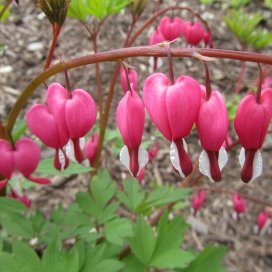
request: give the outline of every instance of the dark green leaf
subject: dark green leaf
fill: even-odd
[[[0,197],[0,213],[11,213],[9,212],[22,213],[27,211],[27,210],[26,206],[21,202],[15,199],[11,198],[4,197]]]
[[[146,265],[145,265],[138,260],[134,255],[130,255],[124,259],[125,267],[120,271],[125,272],[146,272]]]

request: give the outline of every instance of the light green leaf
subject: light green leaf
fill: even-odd
[[[71,1],[69,5],[67,16],[69,17],[78,19],[83,21],[87,20],[87,18],[90,14],[88,11],[88,5],[86,0],[71,0]]]
[[[70,254],[67,254],[66,259],[65,265],[63,271],[68,272],[78,272],[79,270],[79,255],[75,247],[68,253]]]
[[[0,197],[0,213],[22,213],[27,211],[27,209],[25,205],[19,201],[15,199],[11,198],[4,197]]]
[[[0,22],[4,22],[9,18],[10,14],[10,8],[6,9],[6,10],[0,19]],[[0,4],[0,11],[2,11],[4,7],[4,5]]]
[[[195,257],[192,253],[182,250],[178,248],[174,248],[169,250],[164,252],[164,253],[159,255],[153,259],[150,265],[151,266],[162,269],[166,269],[183,268],[188,266],[188,265]]]
[[[117,194],[118,199],[130,210],[134,212],[136,212],[137,208],[141,203],[144,199],[145,195],[144,192],[141,192],[140,189],[139,181],[138,180],[134,178],[129,178],[131,179],[127,180],[123,183],[124,185],[124,192],[118,191]]]
[[[60,171],[54,168],[53,162],[53,158],[48,158],[50,159],[43,159],[38,166],[36,172],[45,177],[55,176],[59,176],[68,177],[73,174],[87,173],[91,171],[92,169],[89,167],[76,163],[70,162],[69,166],[66,170]]]
[[[0,255],[0,268],[5,268],[5,272],[20,272],[20,267],[18,263],[17,263],[15,258],[11,255],[7,253],[3,252],[1,252]]]
[[[145,221],[143,217],[140,217],[137,223],[134,227],[134,235],[133,237],[128,239],[128,242],[132,250],[132,251],[135,255],[143,264],[147,265],[150,263],[153,252],[154,252],[156,240],[152,229]]]
[[[133,235],[132,224],[128,219],[124,218],[117,218],[113,220],[106,223],[104,227],[105,236],[108,242],[118,245],[123,245],[125,236],[126,237],[130,237]]]
[[[25,120],[23,119],[17,119],[14,126],[12,133],[12,138],[15,143],[24,133],[27,129],[27,125]]]

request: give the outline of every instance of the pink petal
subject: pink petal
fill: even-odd
[[[83,137],[87,134],[94,124],[96,120],[97,111],[96,110],[96,106],[94,101],[90,95],[85,91],[81,89],[75,89],[72,94],[72,98],[67,100],[65,110],[65,117],[66,123],[69,133],[71,139],[75,139]]]
[[[20,138],[16,143],[16,149],[14,152],[14,159],[16,167],[24,176],[28,176],[33,173],[36,169],[39,163],[40,159],[40,149],[38,145],[32,140],[27,138]]]
[[[58,148],[64,146],[68,142],[69,138],[67,134],[59,127],[55,118],[50,111],[48,107],[42,104],[38,104],[31,107],[28,111],[26,116],[26,120],[29,130],[35,135],[46,145],[53,148]]]
[[[116,114],[117,116],[117,123],[125,145],[129,148],[138,148],[141,143],[144,126],[145,114],[143,102],[136,92],[133,89],[133,95],[129,90],[125,95],[119,103]]]
[[[175,17],[173,20],[169,17],[166,16],[162,18],[160,22],[160,30],[162,34],[166,40],[171,41],[179,37],[183,32],[183,24],[182,20],[178,17]]]
[[[13,150],[11,145],[6,140],[0,139],[0,175],[4,176],[5,178],[10,179],[15,169],[15,167],[13,155]],[[1,181],[0,189],[6,186],[7,180],[3,181]]]
[[[152,120],[158,129],[166,138],[170,140],[172,139],[170,127],[168,121],[166,105],[166,94],[169,84],[169,80],[165,74],[159,73],[154,73],[147,78],[144,83],[143,92],[144,103],[147,110]]]
[[[138,75],[136,70],[134,69],[126,68],[127,70],[129,80],[130,84],[133,84],[133,88],[136,90],[137,90],[138,80]],[[122,88],[124,92],[124,93],[129,90],[129,87],[127,85],[127,80],[125,71],[123,67],[121,67],[120,72],[120,79]]]
[[[227,136],[228,130],[228,114],[227,110],[226,105],[220,92],[216,91],[212,91],[212,93],[209,100],[204,100],[201,105],[200,108],[197,121],[196,123],[201,144],[203,148],[207,151],[218,151],[223,144]]]
[[[201,92],[199,84],[192,78],[188,76],[180,76],[176,81],[174,85],[168,87],[166,94],[166,99],[167,115],[169,122],[170,127],[173,140],[177,140],[183,138],[189,134],[195,121],[196,121],[200,105],[201,97]]]

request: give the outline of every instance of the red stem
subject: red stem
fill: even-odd
[[[0,19],[1,19],[5,12],[11,4],[13,1],[14,0],[10,0],[8,1],[7,1],[0,13]]]
[[[259,74],[259,81],[258,88],[256,94],[256,102],[259,103],[260,103],[261,94],[262,88],[262,80],[263,82],[262,73],[262,68],[260,64],[261,63],[256,63],[258,64]]]
[[[53,36],[49,53],[47,57],[46,63],[45,63],[44,67],[44,71],[48,69],[49,68],[53,58],[54,52],[56,47],[57,41],[61,28],[55,23],[53,25],[52,23]]]

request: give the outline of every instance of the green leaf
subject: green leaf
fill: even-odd
[[[138,212],[140,211],[144,212],[149,209],[151,209],[156,206],[160,206],[164,205],[168,203],[174,202],[186,199],[186,198],[192,190],[185,188],[176,188],[172,186],[170,186],[164,185],[166,186],[161,186],[156,189],[149,194],[145,200],[140,206],[137,210]]]
[[[97,212],[94,206],[94,203],[88,192],[78,192],[76,195],[76,200],[79,206],[82,211],[89,215],[96,215]]]
[[[183,268],[188,266],[188,265],[195,257],[192,253],[182,250],[178,248],[173,248],[154,258],[151,263],[150,265],[161,269],[166,269]],[[200,271],[204,271],[206,272],[206,270],[198,270]]]
[[[42,272],[41,262],[35,251],[29,246],[26,244],[20,241],[14,241],[12,245],[13,249],[13,254],[20,267],[20,272]]]
[[[127,180],[123,183],[124,185],[124,192],[118,191],[117,194],[117,198],[130,210],[134,212],[136,212],[137,208],[141,203],[144,199],[145,195],[144,192],[141,192],[140,189],[139,181],[138,180],[134,178],[129,178],[131,179]]]
[[[78,19],[83,21],[87,20],[87,18],[90,14],[89,15],[87,1],[85,0],[71,0],[70,4],[69,4],[67,16],[69,17]]]
[[[125,262],[125,267],[120,271],[124,272],[146,272],[146,265],[142,264],[135,256],[130,254],[130,255],[123,260],[124,264]]]
[[[1,252],[0,255],[0,266],[1,268],[5,268],[5,272],[20,272],[20,267],[18,263],[17,263],[15,258],[11,255],[7,253],[3,252]]]
[[[106,223],[104,227],[105,236],[108,242],[118,245],[123,245],[125,236],[126,237],[131,237],[133,234],[132,224],[128,219],[122,218],[117,218],[113,220]]]
[[[112,203],[105,208],[101,209],[101,211],[96,218],[97,218],[97,222],[98,224],[102,224],[112,219],[117,216],[116,212],[119,206],[119,203]]]
[[[213,4],[215,0],[200,0],[201,5],[202,4],[209,5]]]
[[[42,265],[44,272],[61,272],[65,271],[64,269],[66,261],[64,254],[60,251],[60,248],[59,241],[55,240],[53,243],[49,244],[44,253],[42,260]]]
[[[132,251],[135,255],[143,264],[147,265],[150,263],[153,252],[155,248],[155,246],[156,240],[152,229],[145,221],[143,217],[140,217],[138,221],[137,222],[136,226],[134,226],[134,235],[133,237],[128,239],[128,242],[132,250]]]
[[[263,48],[268,46],[272,44],[272,33],[266,32],[268,31],[263,29],[257,28],[251,35],[249,42],[252,47],[256,49],[263,49]]]
[[[17,119],[15,123],[15,125],[12,132],[12,138],[15,143],[24,133],[27,129],[27,125],[25,120],[23,119]]]
[[[197,272],[201,271],[210,272],[218,272],[223,271],[222,265],[221,265],[223,258],[226,253],[226,248],[221,246],[217,247],[209,245],[196,257],[186,269],[180,271],[185,272]]]
[[[104,260],[103,260],[94,267],[93,267],[88,271],[93,272],[99,272],[103,271],[112,272],[117,272],[121,270],[124,266],[124,264],[120,261],[113,259],[106,259]]]
[[[0,213],[22,213],[27,211],[27,209],[25,205],[21,202],[15,199],[6,197],[0,197]]]
[[[251,0],[231,0],[230,3],[230,7],[233,8],[238,8],[242,6],[245,6],[249,4]]]
[[[50,159],[43,159],[38,166],[36,172],[45,177],[55,176],[59,176],[68,177],[73,174],[87,173],[91,171],[92,169],[89,167],[76,163],[70,162],[69,166],[66,170],[60,171],[54,168],[53,162],[53,158],[48,158]]]
[[[68,255],[67,253],[65,265],[63,271],[68,272],[78,272],[79,270],[79,255],[76,249],[76,247],[74,247],[69,253]]]
[[[0,213],[0,221],[4,229],[10,234],[15,236],[19,236],[23,238],[30,239],[33,237],[33,231],[32,226],[29,220],[23,215],[19,213],[7,213],[9,214],[4,213]]]

